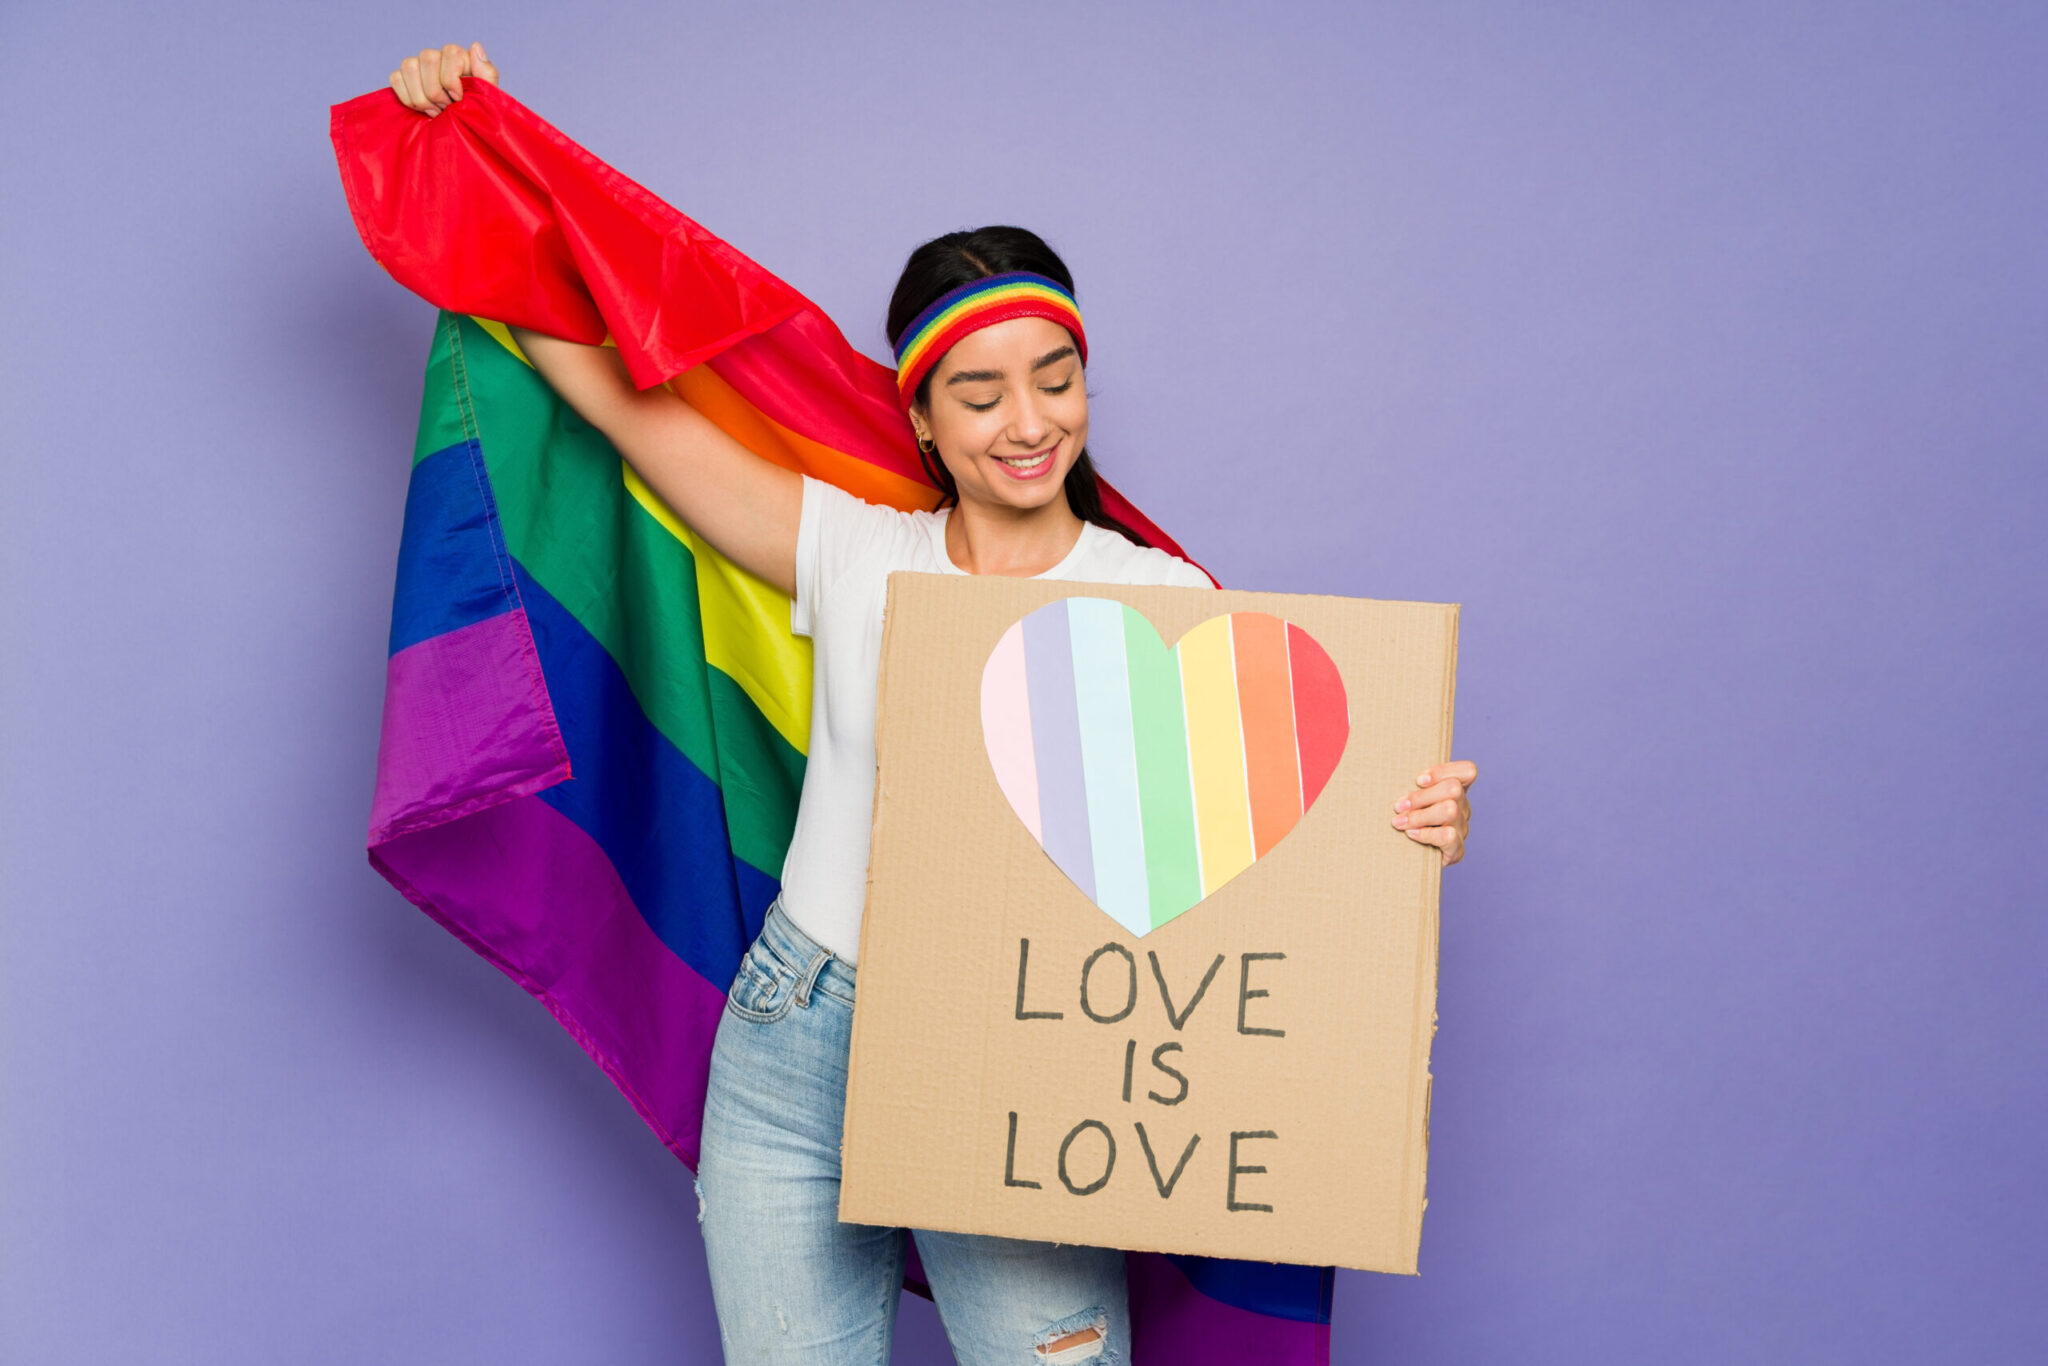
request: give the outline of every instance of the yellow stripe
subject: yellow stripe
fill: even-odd
[[[790,631],[790,599],[760,579],[737,567],[684,524],[623,459],[622,476],[629,493],[657,522],[688,547],[694,558],[707,662],[732,678],[798,753],[807,754],[813,678],[813,644]],[[936,491],[807,438],[760,412],[704,365],[670,380],[670,387],[688,400],[693,393],[703,401],[697,407],[753,453],[778,465],[821,475],[872,502],[904,509],[929,508],[937,499]],[[530,365],[503,323],[477,317],[473,319],[522,363]],[[1043,286],[1023,286],[1044,293]]]
[[[513,338],[506,324],[473,315],[467,315],[497,341],[518,360],[532,368],[530,359],[526,357]],[[600,345],[607,347],[616,347],[615,342],[608,334]]]
[[[531,363],[514,341],[507,326],[500,322],[472,316],[472,319],[514,356],[523,363],[531,367]]]
[[[790,632],[790,598],[731,562],[684,525],[623,459],[621,466],[626,487],[638,503],[686,546],[694,557],[707,662],[731,676],[775,728],[800,753],[807,753],[812,694],[812,649],[810,641]]]
[[[1191,629],[1178,644],[1184,693],[1204,897],[1250,865],[1254,858],[1243,747],[1229,617],[1215,617]]]
[[[655,520],[689,549],[694,559],[707,663],[731,676],[773,726],[799,753],[807,753],[812,694],[813,656],[811,642],[790,631],[790,599],[759,578],[739,568],[688,528],[623,459],[622,476],[629,493]],[[480,318],[475,320],[515,357],[530,365],[504,324]],[[747,406],[779,438],[793,448],[815,445]],[[886,471],[876,470],[876,475],[893,479]]]

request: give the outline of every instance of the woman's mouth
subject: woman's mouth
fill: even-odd
[[[1019,456],[993,456],[1012,478],[1020,480],[1029,480],[1042,477],[1053,468],[1052,458],[1057,449],[1056,445],[1040,452]]]

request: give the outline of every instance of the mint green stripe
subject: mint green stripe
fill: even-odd
[[[1190,777],[1179,656],[1164,647],[1157,632],[1138,611],[1125,607],[1124,625],[1150,901],[1150,928],[1160,926],[1202,900],[1197,841]]]

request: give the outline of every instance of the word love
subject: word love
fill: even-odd
[[[1132,1018],[1149,993],[1142,992],[1136,954],[1113,940],[1090,952],[1081,963],[1073,1000],[1079,1015],[1099,1025],[1114,1026]],[[1118,1133],[1100,1118],[1087,1117],[1067,1127],[1049,1164],[1060,1185],[1074,1196],[1089,1196],[1108,1187],[1116,1171]],[[1166,1108],[1182,1105],[1192,1092],[1182,1041],[1169,1038],[1150,1049],[1148,1072],[1138,1075],[1139,1039],[1128,1036],[1123,1043],[1121,1101],[1130,1105],[1141,1087],[1145,1101]],[[1190,1133],[1178,1147],[1134,1119],[1128,1128],[1143,1155],[1154,1189],[1161,1199],[1172,1199],[1202,1142],[1201,1132]],[[1163,1021],[1174,1033],[1182,1032],[1208,995],[1229,956],[1217,953],[1191,987],[1183,981],[1179,996],[1156,952],[1145,953]],[[1269,987],[1252,985],[1261,964],[1285,962],[1281,952],[1249,952],[1238,954],[1234,1028],[1239,1035],[1284,1040],[1287,1032],[1267,1013],[1254,1023],[1255,1003],[1273,995]],[[1266,1173],[1266,1165],[1242,1161],[1243,1145],[1279,1138],[1272,1129],[1232,1129],[1222,1175],[1224,1205],[1231,1212],[1272,1212],[1272,1204],[1239,1197],[1240,1177]],[[1040,1124],[1009,1111],[1003,1183],[1007,1188],[1045,1189],[1044,1181],[1019,1171],[1020,1124],[1027,1126],[1026,1146],[1039,1136],[1049,1148],[1051,1130],[1039,1135]],[[1021,1022],[1065,1020],[1066,1010],[1034,999],[1030,976],[1030,940],[1020,938],[1014,1020]]]
[[[1266,613],[1238,612],[1211,618],[1190,629],[1170,651],[1145,616],[1115,600],[1075,596],[1043,606],[1010,626],[984,664],[981,699],[984,741],[998,786],[1030,834],[1083,894],[1131,934],[1142,936],[1191,909],[1267,854],[1295,827],[1323,790],[1345,748],[1351,726],[1345,684],[1326,651],[1302,628]]]
[[[1116,1024],[1130,1017],[1138,1007],[1140,991],[1136,956],[1129,949],[1113,940],[1092,951],[1080,965],[1077,1005],[1081,1014],[1098,1024]],[[1208,992],[1227,955],[1217,954],[1184,1002],[1178,1006],[1156,952],[1145,954],[1167,1022],[1175,1032],[1182,1030]],[[1252,987],[1255,963],[1284,960],[1286,954],[1275,952],[1240,953],[1237,993],[1237,1029],[1240,1034],[1284,1038],[1284,1029],[1250,1025],[1247,1014],[1251,1001],[1271,995],[1267,989]],[[1019,1021],[1064,1019],[1064,1009],[1028,1008],[1030,941],[1020,938],[1014,1018]],[[1106,959],[1115,965],[1097,973]],[[1108,985],[1097,984],[1098,976],[1107,979]]]
[[[1072,1126],[1059,1145],[1055,1166],[1059,1182],[1074,1196],[1090,1196],[1108,1186],[1115,1172],[1118,1146],[1112,1129],[1101,1121],[1089,1117]],[[1224,1204],[1230,1212],[1273,1212],[1272,1204],[1239,1199],[1239,1176],[1265,1174],[1266,1166],[1241,1161],[1241,1146],[1257,1140],[1275,1140],[1279,1136],[1272,1130],[1230,1131]],[[1142,1122],[1133,1122],[1132,1127],[1146,1160],[1153,1184],[1161,1199],[1170,1199],[1203,1137],[1198,1133],[1189,1137],[1168,1175],[1162,1175],[1160,1155]],[[1019,1112],[1009,1111],[1004,1181],[1005,1187],[1043,1189],[1042,1181],[1020,1177],[1017,1171]]]

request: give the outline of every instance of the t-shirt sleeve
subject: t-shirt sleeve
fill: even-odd
[[[1207,573],[1188,561],[1169,555],[1166,576],[1163,581],[1167,586],[1187,587],[1211,589],[1217,587]]]
[[[852,565],[868,553],[902,535],[908,518],[897,510],[870,504],[827,482],[804,475],[796,558],[796,592],[792,601],[791,626],[794,634],[810,636],[824,597]]]
[[[1188,587],[1210,589],[1216,586],[1204,571],[1188,561],[1156,548],[1133,548],[1130,557],[1117,581],[1138,585]]]

